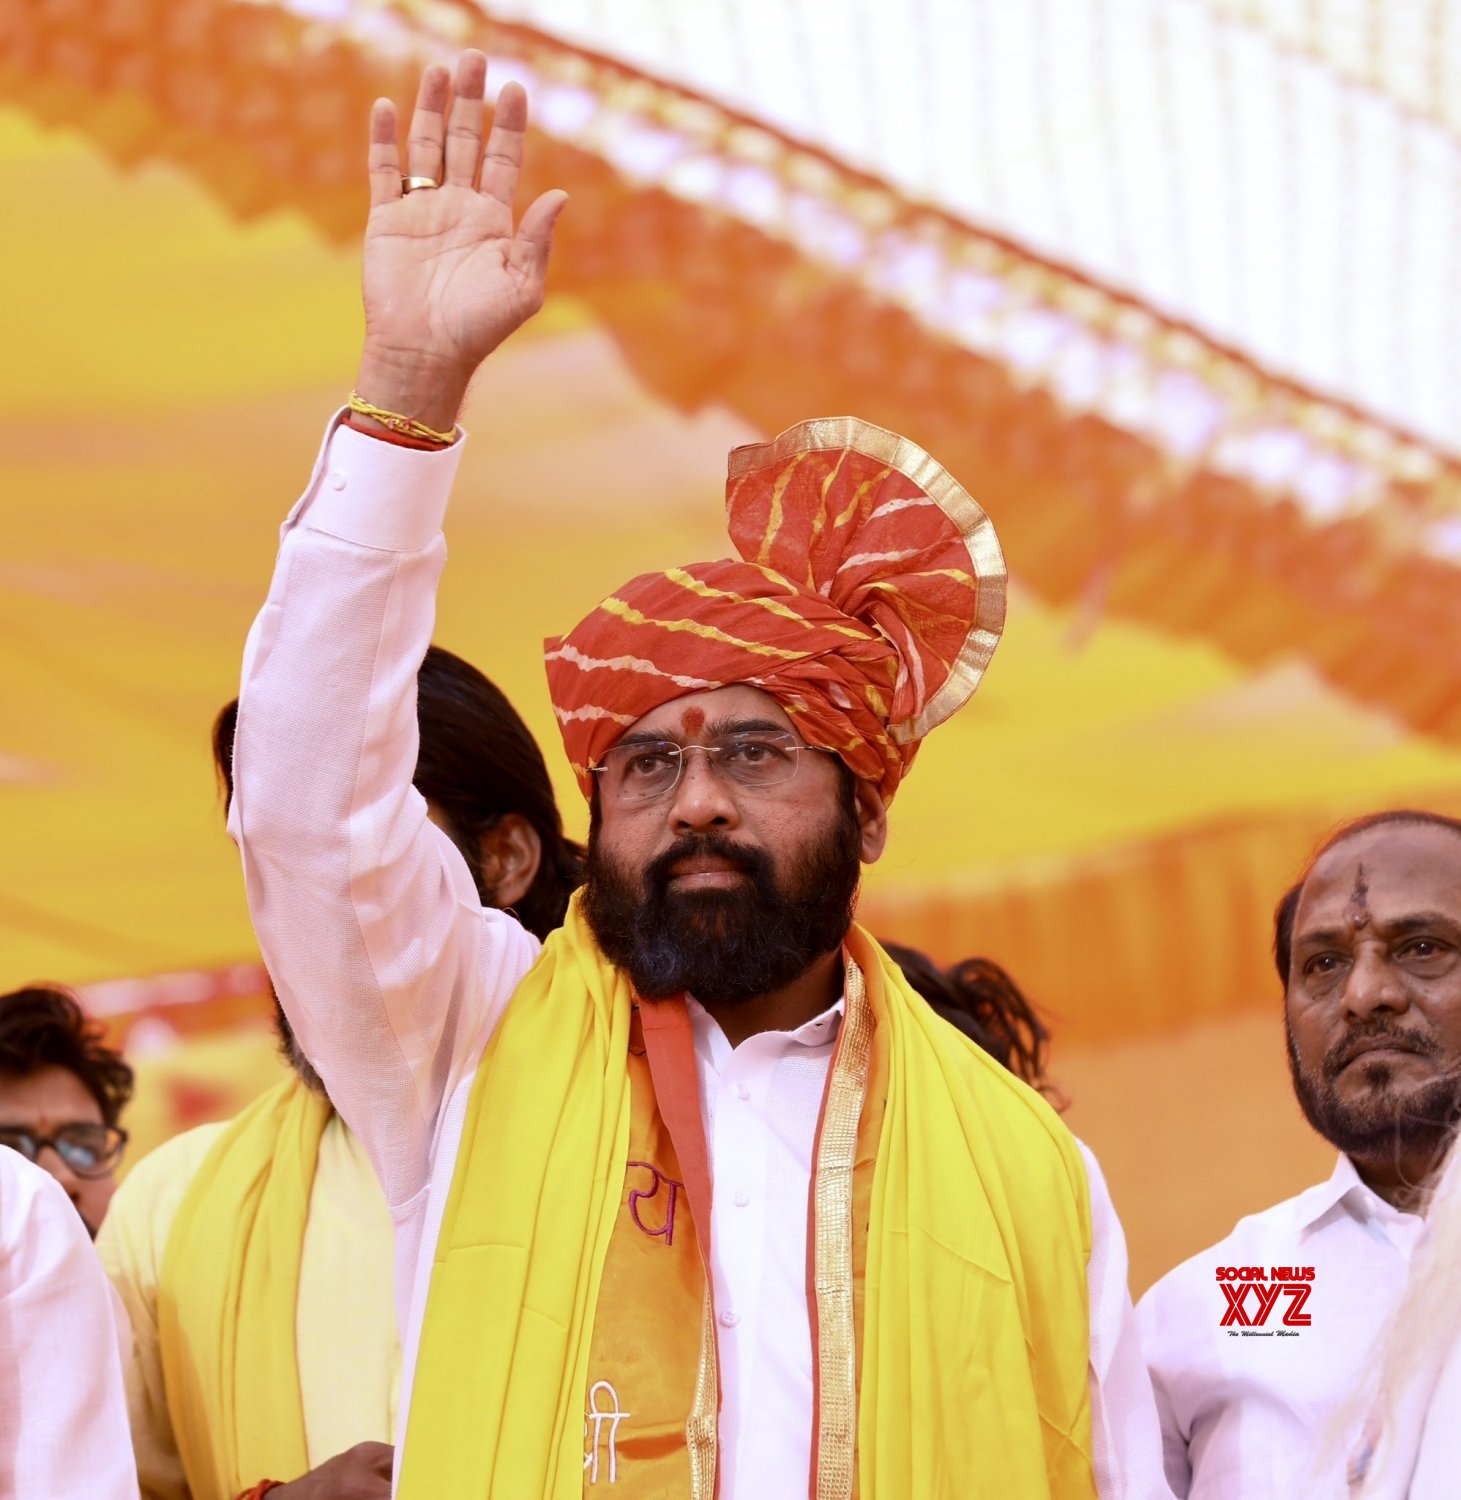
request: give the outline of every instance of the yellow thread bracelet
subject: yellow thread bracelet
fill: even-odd
[[[435,430],[409,416],[380,408],[368,402],[352,390],[347,403],[349,410],[376,420],[389,429],[404,436],[429,440],[443,444],[452,444],[456,438],[456,429],[445,432]]]

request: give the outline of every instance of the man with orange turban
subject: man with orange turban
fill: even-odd
[[[1093,1497],[1165,1495],[1155,1414],[1126,1295],[1124,1244],[1098,1173],[1047,1105],[926,1007],[852,915],[861,865],[882,852],[889,803],[926,733],[969,697],[1003,622],[1004,567],[989,521],[959,485],[913,443],[851,419],[811,422],[732,455],[727,508],[739,559],[642,576],[611,596],[546,653],[553,704],[592,819],[586,886],[543,948],[508,914],[481,908],[459,856],[410,786],[416,748],[413,677],[433,624],[447,494],[463,443],[454,420],[477,364],[540,306],[559,193],[512,217],[526,121],[522,90],[504,89],[483,158],[484,58],[424,74],[403,175],[393,109],[376,105],[365,260],[366,346],[349,415],[332,428],[308,491],[287,522],[274,582],[247,649],[236,746],[233,814],[259,939],[297,1037],[376,1165],[394,1214],[406,1370],[397,1491],[411,1500],[562,1500],[605,1485],[631,1497]]]

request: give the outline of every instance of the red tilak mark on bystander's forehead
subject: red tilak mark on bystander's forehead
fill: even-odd
[[[685,709],[682,714],[681,723],[682,729],[687,736],[694,736],[699,734],[705,725],[706,719],[705,713],[700,707],[692,706]]]
[[[1357,869],[1354,886],[1346,910],[1346,917],[1353,928],[1361,928],[1367,925],[1370,919],[1370,913],[1368,907],[1368,883],[1364,866],[1360,864]]]

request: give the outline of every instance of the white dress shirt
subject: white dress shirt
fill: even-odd
[[[1168,1480],[1177,1496],[1200,1500],[1320,1500],[1348,1495],[1346,1470],[1353,1443],[1351,1404],[1383,1336],[1423,1229],[1421,1217],[1396,1210],[1364,1185],[1349,1158],[1341,1156],[1329,1180],[1240,1222],[1225,1240],[1175,1268],[1144,1296],[1137,1311],[1161,1417]],[[1285,1328],[1282,1318],[1299,1298],[1281,1293],[1259,1324],[1263,1284],[1227,1279],[1251,1323],[1223,1322],[1231,1306],[1217,1268],[1263,1267],[1272,1285],[1274,1270],[1313,1268],[1312,1291],[1295,1312],[1310,1324]]]
[[[138,1489],[123,1386],[122,1345],[115,1302],[82,1221],[55,1179],[13,1150],[0,1147],[0,1496],[31,1500],[136,1500]]]
[[[423,454],[337,427],[327,439],[308,490],[287,520],[270,596],[249,637],[241,695],[231,827],[241,847],[253,921],[274,982],[300,1042],[376,1165],[396,1224],[397,1303],[402,1322],[404,1415],[436,1242],[478,1059],[539,945],[509,914],[481,908],[464,863],[411,784],[416,756],[415,676],[433,628],[435,589],[445,556],[440,529],[461,446]],[[831,1011],[791,1033],[761,1033],[733,1051],[714,1022],[699,1010],[694,1031],[714,1190],[712,1278],[723,1360],[721,1424],[722,1500],[774,1500],[807,1494],[813,1394],[805,1283],[807,1197],[816,1121],[838,1021]],[[1094,1247],[1090,1262],[1095,1443],[1102,1497],[1165,1497],[1156,1416],[1127,1291],[1125,1244],[1100,1175],[1089,1158]]]

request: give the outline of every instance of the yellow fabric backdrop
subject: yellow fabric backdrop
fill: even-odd
[[[265,588],[278,523],[306,476],[323,422],[350,384],[359,325],[355,258],[288,213],[240,226],[193,180],[163,165],[119,170],[78,137],[40,128],[19,111],[0,111],[0,199],[10,205],[2,252],[8,293],[0,374],[0,483],[6,531],[0,573],[0,988],[43,976],[73,982],[239,962],[253,953],[234,855],[223,834],[207,747],[211,715],[234,690],[242,636]],[[931,740],[895,807],[892,849],[868,882],[872,925],[949,958],[980,951],[1007,962],[1090,1058],[1203,1017],[1225,1025],[1244,1008],[1273,1004],[1265,915],[1313,841],[1334,817],[1401,800],[1461,807],[1461,755],[1340,697],[1295,657],[1254,673],[1201,644],[1039,603],[1019,586],[1021,556],[1009,557],[1016,583],[1007,638],[975,702]],[[536,645],[632,572],[726,551],[718,505],[725,450],[755,433],[714,404],[684,416],[646,393],[584,305],[562,297],[483,374],[465,421],[473,434],[453,515],[439,638],[498,679],[545,743],[571,823],[584,823],[553,733]],[[1307,1173],[1301,1132],[1286,1125],[1279,1152]],[[1236,1076],[1209,1105],[1237,1109],[1244,1081]],[[978,472],[958,476],[978,496]]]
[[[0,382],[6,525],[0,646],[3,984],[46,973],[74,981],[233,962],[251,951],[231,847],[224,841],[206,745],[210,716],[234,690],[241,640],[265,587],[279,520],[305,479],[324,420],[350,382],[359,327],[355,260],[286,214],[239,227],[191,181],[163,166],[120,172],[79,141],[0,113],[0,192],[27,209],[11,223],[3,255],[12,296]],[[1295,660],[1251,674],[1207,646],[1043,606],[1018,588],[1005,638],[978,698],[930,741],[896,808],[892,848],[869,887],[905,935],[951,957],[978,947],[1039,970],[1038,994],[1097,1039],[1192,1015],[1195,984],[1203,1014],[1261,998],[1265,960],[1253,926],[1331,817],[1404,797],[1445,803],[1461,794],[1461,756],[1340,699]],[[453,516],[439,639],[485,666],[518,703],[545,744],[571,821],[582,824],[582,807],[560,767],[536,645],[635,570],[726,552],[719,503],[725,449],[753,434],[715,406],[685,418],[645,394],[580,305],[561,299],[487,368],[466,417],[473,435]],[[1099,971],[1115,959],[1123,973],[1108,989]]]

